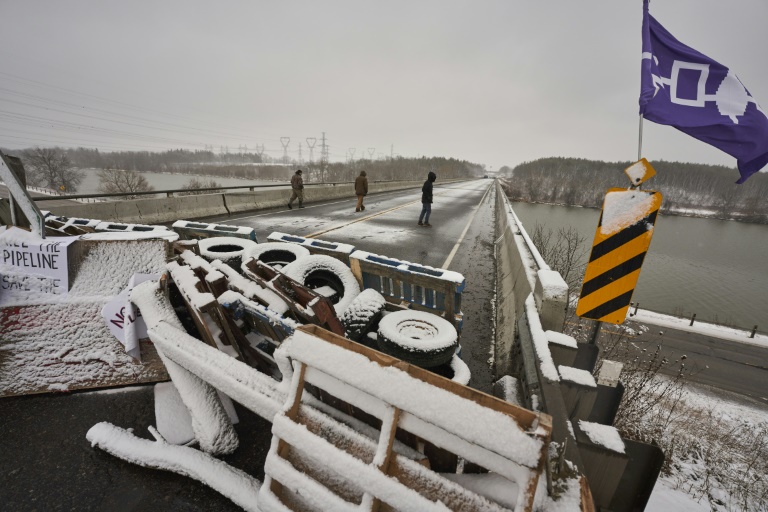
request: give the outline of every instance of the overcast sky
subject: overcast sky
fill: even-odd
[[[264,145],[267,155],[282,156],[281,137],[290,137],[289,155],[295,159],[301,141],[304,161],[308,159],[307,137],[316,137],[315,160],[319,157],[320,138],[325,131],[332,161],[344,160],[354,147],[356,155],[449,156],[484,164],[493,170],[542,157],[563,156],[607,160],[633,160],[637,157],[642,0],[520,1],[217,1],[1,1],[0,63],[0,146],[11,148],[58,145],[96,147],[104,151],[127,150],[197,149]],[[762,106],[768,107],[768,3],[764,0],[653,0],[650,12],[679,40],[733,69]],[[736,166],[732,158],[669,127],[644,122],[643,155],[651,161],[663,159]]]

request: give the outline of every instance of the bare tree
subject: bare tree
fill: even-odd
[[[148,182],[145,177],[136,172],[109,168],[97,171],[100,180],[99,191],[105,193],[130,193],[151,191],[155,189]],[[128,196],[134,198],[138,196]]]
[[[27,173],[27,179],[30,184],[68,192],[75,192],[85,176],[83,172],[75,168],[65,153],[58,148],[43,148],[37,147],[24,151],[22,157]]]
[[[531,239],[543,258],[552,269],[560,273],[568,286],[570,295],[574,294],[580,288],[586,265],[586,258],[587,252],[590,248],[585,237],[581,236],[573,226],[562,227],[556,232],[537,223],[531,234]]]
[[[178,195],[196,195],[213,193],[218,192],[218,190],[200,191],[192,191],[193,189],[208,188],[216,188],[222,185],[213,179],[204,180],[195,178],[191,178],[182,188],[185,190],[191,190],[188,192],[183,192]]]

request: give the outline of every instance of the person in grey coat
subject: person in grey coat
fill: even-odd
[[[436,179],[436,174],[430,171],[426,180],[422,188],[422,209],[418,223],[419,226],[431,227],[429,220],[431,212],[431,205],[433,201],[433,183]]]
[[[292,204],[295,199],[298,199],[299,208],[304,208],[303,205],[304,195],[303,190],[304,188],[302,176],[302,170],[299,168],[291,179],[292,194],[289,200],[288,204],[288,208],[292,210]]]
[[[364,196],[368,194],[368,181],[366,176],[366,172],[364,170],[360,172],[360,174],[355,181],[355,192],[357,197],[357,201],[356,212],[359,212],[365,210],[363,203]]]

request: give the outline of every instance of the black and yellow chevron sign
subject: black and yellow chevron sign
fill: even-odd
[[[576,312],[579,317],[617,324],[621,324],[625,319],[640,272],[643,261],[650,244],[662,198],[659,192],[643,190],[616,189],[609,189],[605,196],[603,208],[596,232]]]

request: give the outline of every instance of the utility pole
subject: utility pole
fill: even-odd
[[[325,171],[328,164],[328,146],[326,142],[325,132],[322,132],[321,147],[321,182],[324,182]]]
[[[312,137],[310,137],[306,139],[307,144],[309,148],[309,164],[311,165],[313,161],[313,150],[315,146],[316,142],[316,138]]]
[[[288,162],[288,145],[290,141],[290,137],[281,137],[280,140],[282,145],[284,149],[283,159],[283,163],[287,164]]]
[[[391,145],[390,152],[390,160],[393,160],[394,153],[393,152],[393,145]]]

